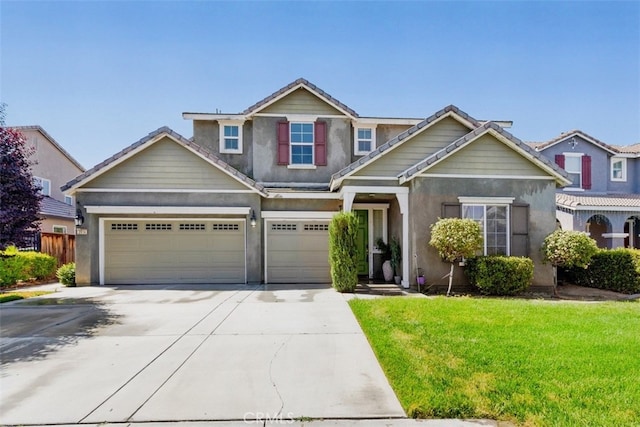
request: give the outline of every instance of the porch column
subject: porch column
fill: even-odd
[[[352,210],[353,202],[355,198],[356,194],[355,192],[344,192],[343,195],[343,202],[344,200],[343,207],[343,212],[351,212]]]
[[[402,215],[402,285],[404,289],[409,288],[409,263],[410,259],[409,254],[409,216],[408,193],[396,193],[396,197],[398,201],[401,215]]]

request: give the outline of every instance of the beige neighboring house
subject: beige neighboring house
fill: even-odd
[[[60,188],[64,184],[85,170],[80,163],[76,160],[40,126],[33,126],[14,126],[13,128],[22,132],[27,142],[27,146],[35,149],[34,154],[28,159],[36,162],[32,167],[32,172],[34,179],[42,188],[43,199],[40,207],[41,225],[41,232],[50,233],[68,234],[75,235],[75,201],[73,197],[65,194]]]

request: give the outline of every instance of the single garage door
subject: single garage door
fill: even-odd
[[[328,259],[328,221],[268,221],[267,226],[267,255],[266,266],[268,283],[330,283],[330,269]]]
[[[245,243],[244,222],[231,220],[206,221],[202,220],[105,220],[104,231],[104,284],[225,283],[245,283]]]

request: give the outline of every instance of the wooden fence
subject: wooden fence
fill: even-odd
[[[45,253],[57,258],[58,266],[71,262],[74,262],[75,258],[75,236],[66,234],[48,233],[42,232],[40,238],[40,252]]]

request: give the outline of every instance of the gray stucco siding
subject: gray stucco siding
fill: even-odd
[[[484,135],[429,169],[425,172],[431,174],[471,174],[523,176],[550,176],[532,162],[490,135]]]
[[[555,230],[555,183],[538,180],[519,180],[444,178],[415,178],[410,185],[409,207],[410,211],[410,241],[411,251],[418,256],[412,261],[411,270],[413,276],[417,267],[423,268],[427,283],[445,287],[449,280],[443,277],[449,272],[450,264],[442,262],[436,250],[429,245],[431,224],[435,223],[442,215],[442,203],[458,203],[458,196],[497,197],[515,197],[515,203],[529,204],[529,256],[534,262],[534,271],[533,288],[549,290],[553,283],[552,268],[542,262],[540,248],[545,237]],[[468,281],[461,267],[455,266],[454,284],[458,286],[468,286]],[[416,278],[412,276],[411,283],[415,283]]]
[[[168,138],[164,138],[136,155],[124,161],[86,184],[85,188],[142,189],[208,189],[247,190],[246,186],[188,150],[184,147],[172,141]]]
[[[399,146],[379,157],[370,164],[357,172],[353,175],[360,176],[395,176],[461,137],[468,133],[470,130],[452,118],[445,118],[418,134],[408,139],[404,140]]]
[[[148,215],[114,214],[103,215],[86,213],[85,206],[171,206],[188,207],[192,206],[203,207],[250,207],[260,218],[261,206],[261,197],[256,194],[234,194],[180,193],[92,193],[78,192],[77,197],[78,202],[83,209],[83,214],[85,221],[83,228],[87,230],[87,234],[76,236],[76,280],[79,285],[95,284],[99,283],[100,268],[99,263],[99,228],[100,218],[149,218],[158,217],[167,218],[167,215]],[[259,220],[254,229],[249,225],[248,216],[242,215],[195,215],[186,213],[169,216],[177,218],[196,218],[211,219],[222,218],[245,219],[247,224],[246,229],[246,257],[247,279],[248,283],[260,283],[262,279],[262,226]]]
[[[212,121],[194,120],[193,124],[194,142],[206,148],[212,152],[222,160],[246,175],[251,176],[253,172],[253,121],[245,121],[242,128],[242,154],[220,153],[220,127],[218,121]]]
[[[309,114],[340,115],[344,114],[337,109],[311,93],[304,89],[297,89],[292,93],[261,110],[260,113],[279,114]]]

